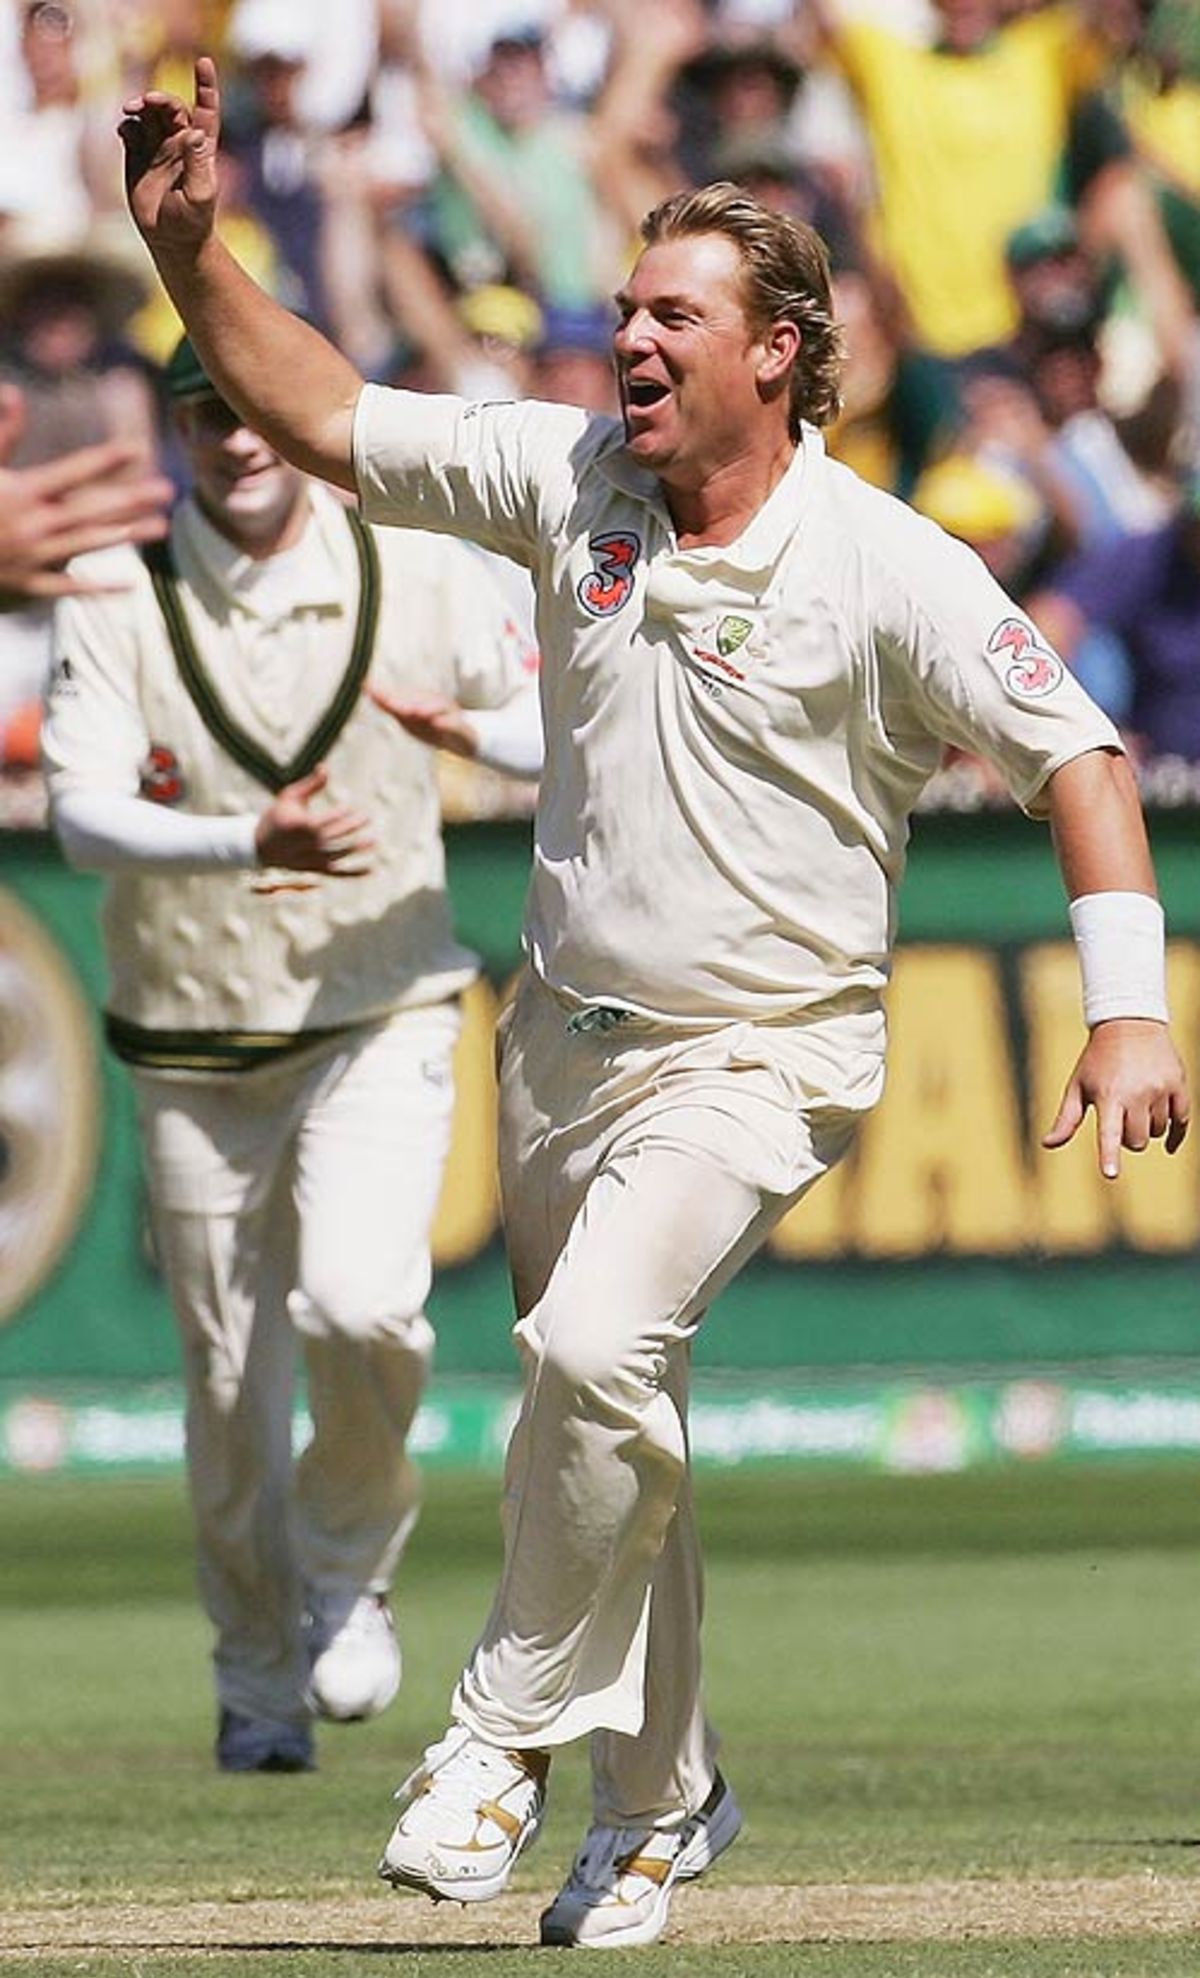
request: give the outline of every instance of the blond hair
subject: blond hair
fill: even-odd
[[[841,409],[840,377],[844,358],[843,338],[833,315],[828,254],[819,234],[809,225],[765,206],[733,182],[723,181],[676,194],[659,204],[643,220],[640,231],[646,246],[683,236],[718,233],[731,240],[739,252],[743,274],[743,302],[749,322],[757,330],[781,320],[794,324],[802,335],[789,382],[789,423],[793,439],[798,438],[802,421],[821,427],[832,423]]]

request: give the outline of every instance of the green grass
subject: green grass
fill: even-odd
[[[1191,1878],[1200,1920],[1200,1473],[1193,1465],[972,1473],[962,1478],[707,1474],[700,1498],[709,1559],[708,1693],[724,1739],[723,1761],[747,1811],[747,1833],[713,1885],[1133,1876]],[[194,1599],[187,1515],[177,1481],[53,1480],[0,1483],[0,1910],[42,1902],[172,1901],[377,1897],[372,1866],[391,1821],[390,1790],[445,1719],[448,1689],[486,1607],[497,1554],[495,1482],[435,1476],[399,1596],[407,1672],[398,1704],[377,1724],[322,1732],[320,1774],[303,1779],[223,1779],[212,1770],[207,1633]],[[1002,1943],[660,1947],[636,1955],[638,1978],[747,1977],[979,1978],[1200,1973],[1200,1938],[1047,1944],[1017,1937]],[[487,1910],[479,1912],[479,1948],[414,1950],[404,1934],[413,1906],[398,1896],[388,1943],[41,1954],[0,1951],[0,1968],[25,1972],[272,1978],[413,1978],[524,1978],[578,1967],[563,1953],[487,1948]],[[586,1817],[583,1753],[557,1759],[547,1831],[516,1879],[522,1891],[552,1891]]]
[[[932,1978],[1195,1978],[1199,1967],[1196,1942],[1148,1943],[1130,1940],[1075,1947],[1022,1940],[1003,1946],[963,1945],[787,1946],[775,1951],[710,1946],[685,1952],[658,1947],[615,1955],[618,1978],[764,1978]],[[272,1952],[249,1946],[230,1955],[145,1952],[132,1955],[38,1959],[24,1967],[38,1978],[73,1978],[82,1971],[90,1978],[274,1978],[277,1972],[296,1978],[462,1978],[580,1978],[578,1952],[491,1950],[411,1950],[388,1943],[366,1950],[335,1945]]]

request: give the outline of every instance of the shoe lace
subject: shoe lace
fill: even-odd
[[[514,1762],[508,1755],[480,1744],[464,1726],[454,1726],[442,1740],[427,1748],[422,1761],[396,1791],[397,1800],[413,1795],[435,1776],[439,1799],[449,1811],[474,1813],[482,1799],[488,1798],[512,1783],[511,1773]]]

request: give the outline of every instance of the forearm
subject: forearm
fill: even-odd
[[[532,681],[501,707],[465,710],[466,719],[474,733],[476,744],[476,759],[485,765],[519,778],[534,779],[540,775],[544,752],[539,689],[536,681]]]
[[[380,267],[388,305],[395,320],[417,346],[434,369],[438,390],[455,393],[470,362],[478,360],[478,351],[463,326],[450,297],[424,251],[399,228],[387,231],[382,242]]]
[[[357,370],[328,340],[265,293],[214,234],[197,249],[156,246],[154,255],[160,275],[217,390],[280,454],[305,471],[354,491],[351,440],[354,409],[363,381]]]
[[[67,862],[81,871],[112,872],[139,870],[187,873],[256,868],[259,863],[255,840],[256,816],[200,816],[173,810],[139,797],[104,791],[68,790],[52,801],[52,819]]]
[[[1050,813],[1056,849],[1071,902],[1071,919],[1079,956],[1088,1039],[1067,1084],[1057,1115],[1041,1144],[1060,1148],[1073,1139],[1090,1108],[1095,1113],[1099,1167],[1108,1180],[1119,1177],[1122,1147],[1141,1152],[1156,1137],[1173,1153],[1186,1135],[1189,1107],[1186,1076],[1168,1031],[1163,926],[1136,785],[1128,761],[1115,753],[1096,749],[1057,770],[1049,784]]]
[[[1125,1018],[1166,1022],[1165,929],[1136,784],[1126,758],[1096,750],[1059,770],[1051,784],[1051,818],[1057,854],[1071,903],[1070,916],[1082,977],[1084,1016],[1089,1027]]]
[[[453,177],[473,206],[483,226],[501,248],[512,270],[527,287],[537,288],[539,280],[539,255],[536,231],[516,198],[510,197],[498,181],[493,161],[479,154],[468,131],[452,119],[439,149],[443,169]]]
[[[125,101],[119,132],[125,151],[126,190],[132,217],[220,395],[283,456],[310,473],[353,490],[352,443],[353,415],[362,381],[354,367],[328,341],[269,297],[235,260],[216,234],[221,113],[218,74],[210,57],[197,56],[193,105],[153,89]]]
[[[1190,374],[1195,346],[1195,310],[1191,294],[1176,262],[1150,182],[1136,158],[1114,160],[1089,186],[1080,205],[1088,234],[1100,250],[1114,253],[1124,264],[1131,283],[1144,302],[1167,373],[1185,381]]]
[[[1074,900],[1088,894],[1119,891],[1158,895],[1136,780],[1127,757],[1098,748],[1076,758],[1055,772],[1048,787],[1050,821],[1056,853],[1069,899]]]

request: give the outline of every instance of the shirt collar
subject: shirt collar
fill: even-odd
[[[749,573],[772,569],[785,546],[793,539],[820,461],[824,456],[824,441],[819,429],[806,424],[790,465],[778,484],[738,538],[727,546],[702,546],[693,550],[676,551],[676,555],[719,561]],[[597,456],[597,466],[619,490],[659,510],[671,527],[664,493],[656,476],[630,459],[619,431]]]
[[[609,481],[622,492],[662,512],[670,523],[661,486],[656,476],[636,463],[626,449],[623,427],[616,420],[611,434],[596,454],[596,465]]]
[[[793,541],[807,505],[813,477],[824,454],[824,442],[819,429],[806,425],[787,470],[740,536],[722,549],[700,552],[717,558],[747,573],[768,571],[774,567],[786,547]]]
[[[344,609],[344,589],[330,541],[328,523],[319,489],[305,490],[310,510],[300,539],[287,550],[265,559],[252,558],[216,529],[190,495],[180,508],[177,525],[197,566],[219,595],[248,615],[274,621],[300,609]]]

